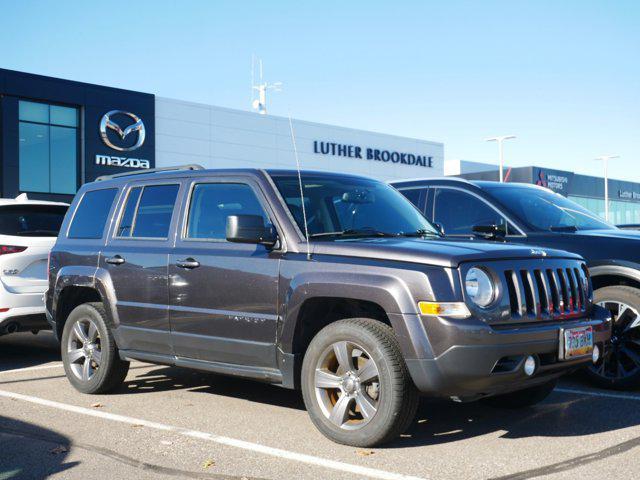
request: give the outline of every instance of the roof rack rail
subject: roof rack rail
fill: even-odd
[[[196,164],[190,164],[186,165],[148,169],[138,170],[131,172],[127,172],[109,175],[104,175],[99,177],[94,181],[103,181],[121,177],[144,174],[160,172],[169,171],[197,170],[202,170],[205,168],[203,166]]]

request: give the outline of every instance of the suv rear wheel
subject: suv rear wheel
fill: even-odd
[[[595,385],[603,388],[624,389],[632,388],[640,385],[640,289],[626,286],[609,286],[594,290],[594,302],[606,308],[611,312],[613,320],[611,343],[609,350],[601,360],[587,369],[588,375]]]
[[[302,390],[305,404],[312,421],[323,434],[332,440],[344,444],[361,447],[371,447],[391,440],[405,431],[414,419],[418,403],[418,393],[410,377],[397,340],[391,327],[372,319],[358,318],[338,321],[327,326],[314,337],[305,354],[302,370]]]
[[[72,385],[80,392],[90,394],[107,393],[122,384],[127,374],[129,367],[129,362],[122,361],[119,357],[115,342],[106,322],[106,315],[102,303],[85,303],[75,308],[70,314],[64,326],[61,342],[62,359],[67,377]]]

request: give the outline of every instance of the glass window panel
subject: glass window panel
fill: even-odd
[[[226,240],[226,225],[227,217],[233,215],[255,215],[262,216],[265,224],[270,223],[266,214],[251,187],[245,184],[200,184],[196,185],[193,191],[190,209],[187,237],[192,238]]]
[[[50,192],[64,194],[75,194],[77,183],[77,130],[73,128],[50,126]]]
[[[0,208],[0,234],[13,236],[36,237],[57,237],[63,220],[67,210],[67,206],[49,205],[7,205]]]
[[[481,200],[467,193],[456,190],[444,188],[440,188],[435,190],[435,208],[434,221],[443,227],[446,235],[474,235],[473,227],[479,225],[487,226],[490,225],[495,225],[504,229],[510,234],[515,232],[512,226],[507,227],[506,219]]]
[[[85,193],[74,215],[73,221],[69,230],[68,238],[97,239],[102,238],[107,218],[118,190],[114,188],[110,189],[105,189],[89,191]]]
[[[400,190],[402,194],[424,213],[424,209],[423,200],[426,196],[427,188],[409,188]]]
[[[136,187],[131,190],[128,197],[124,213],[119,226],[117,236],[124,237],[130,237],[132,230],[134,218],[134,214],[136,209],[142,188],[140,187]]]
[[[19,187],[21,191],[34,192],[49,192],[49,126],[43,125],[19,122]]]
[[[78,127],[78,117],[76,108],[66,107],[51,105],[50,110],[50,124],[73,127]]]
[[[19,120],[43,123],[49,123],[49,106],[48,104],[25,101],[19,101]]]
[[[139,202],[132,234],[133,237],[153,238],[167,238],[169,233],[170,225],[176,197],[179,189],[179,185],[154,185],[145,187]]]
[[[19,173],[20,189],[29,192],[55,193],[62,194],[75,194],[77,188],[78,134],[78,112],[77,108],[57,106],[27,101],[19,101]]]

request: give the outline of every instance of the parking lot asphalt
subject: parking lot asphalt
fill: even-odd
[[[543,404],[521,411],[498,410],[480,403],[466,404],[423,400],[412,429],[392,444],[373,449],[361,449],[334,444],[316,430],[308,418],[299,392],[259,383],[164,366],[133,363],[125,385],[114,394],[99,396],[79,394],[66,381],[55,340],[49,333],[11,335],[0,338],[0,480],[12,478],[83,479],[87,478],[322,479],[370,478],[391,479],[419,479],[635,478],[640,468],[640,392],[611,392],[594,389],[578,377],[564,379],[559,387]]]

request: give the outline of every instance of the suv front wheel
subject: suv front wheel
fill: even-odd
[[[371,319],[358,318],[337,321],[322,329],[312,340],[305,355],[302,370],[302,391],[306,407],[312,421],[323,434],[332,440],[344,444],[361,447],[370,447],[384,443],[400,435],[413,422],[418,404],[418,393],[410,377],[393,330],[389,326]]]
[[[86,303],[75,308],[70,314],[64,326],[61,342],[61,349],[62,359],[67,378],[78,391],[88,394],[107,393],[122,384],[127,374],[129,367],[129,363],[120,359],[114,339],[107,325],[105,309],[101,303]]]
[[[594,303],[607,308],[611,313],[613,321],[611,343],[608,351],[598,363],[589,367],[586,371],[593,383],[602,388],[623,389],[633,388],[640,385],[640,289],[627,286],[608,286],[594,290]]]

